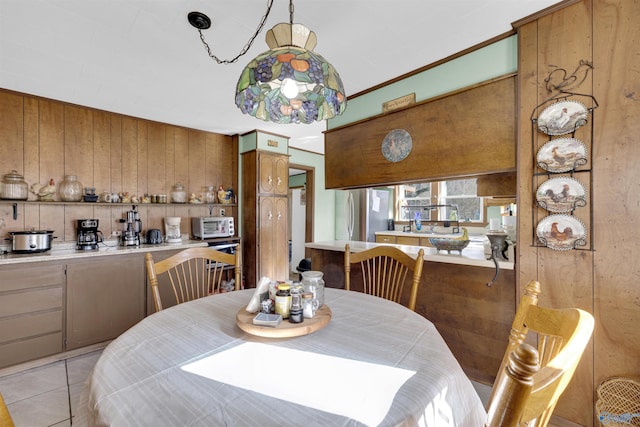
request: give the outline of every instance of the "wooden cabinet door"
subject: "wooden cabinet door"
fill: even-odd
[[[288,162],[285,156],[266,153],[259,153],[259,192],[263,194],[277,194],[286,195],[288,188]]]
[[[288,161],[286,157],[282,156],[278,156],[274,158],[274,166],[276,178],[275,189],[274,193],[280,195],[288,195]]]
[[[67,330],[66,351],[115,338],[145,317],[145,276],[143,254],[135,255],[101,257],[98,261],[94,258],[90,261],[67,264]]]
[[[287,228],[288,228],[288,197],[275,197],[275,202],[276,214],[274,218],[274,241],[275,249],[272,255],[274,265],[275,277],[279,280],[289,280],[289,248]]]
[[[259,244],[258,248],[260,269],[257,279],[258,281],[262,276],[266,276],[273,280],[288,280],[288,256],[287,220],[288,204],[288,199],[285,197],[260,197],[260,228],[258,236]]]
[[[275,210],[276,208],[274,204],[275,199],[272,197],[261,197],[259,201],[260,216],[258,238],[258,253],[259,267],[256,282],[259,281],[262,276],[266,276],[273,280],[277,280],[273,259],[275,250],[275,237],[274,218],[276,214]]]

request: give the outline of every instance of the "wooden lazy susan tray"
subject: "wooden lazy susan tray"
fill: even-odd
[[[250,334],[258,336],[276,338],[283,338],[300,336],[309,334],[319,330],[326,326],[331,319],[332,313],[328,306],[325,304],[317,310],[315,315],[312,319],[305,318],[302,323],[292,323],[285,319],[276,327],[257,325],[253,325],[253,320],[257,313],[250,313],[243,307],[236,313],[236,323],[242,330]]]

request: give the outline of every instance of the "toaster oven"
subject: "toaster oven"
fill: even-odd
[[[192,217],[192,233],[195,238],[203,239],[234,236],[235,232],[234,219],[233,217]]]

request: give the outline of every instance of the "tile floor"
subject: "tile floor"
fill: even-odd
[[[77,413],[77,405],[84,382],[103,350],[98,350],[89,353],[50,363],[45,365],[6,375],[0,377],[0,390],[16,427],[45,427],[49,426],[64,427],[80,424],[74,421],[74,417]]]

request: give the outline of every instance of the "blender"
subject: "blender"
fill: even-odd
[[[181,217],[165,217],[165,227],[166,243],[182,243],[180,227],[181,221]]]

